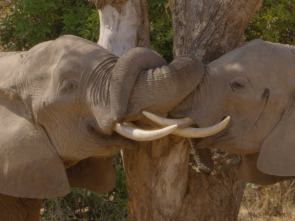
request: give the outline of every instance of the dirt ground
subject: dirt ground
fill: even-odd
[[[288,214],[281,216],[260,216],[256,214],[252,211],[250,211],[246,208],[242,206],[239,214],[238,221],[294,221],[295,219],[295,207],[291,209],[293,210],[291,211],[289,211]]]
[[[254,212],[249,211],[244,207],[242,207],[240,211],[238,221],[294,221],[295,219],[295,209],[294,207],[291,213],[291,214],[280,216],[260,216],[256,214],[252,213]]]

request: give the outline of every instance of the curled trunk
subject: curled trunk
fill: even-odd
[[[148,70],[144,70],[140,75],[138,79],[135,83],[127,112],[129,116],[135,114],[144,110],[159,113],[166,113],[175,107],[189,94],[196,88],[203,78],[205,71],[204,66],[195,59],[187,56],[183,56],[175,59],[168,65]]]
[[[138,113],[144,110],[161,113],[166,113],[177,105],[190,93],[195,89],[200,82],[204,74],[204,66],[196,60],[191,57],[180,57],[175,59],[172,63],[167,65],[165,60],[155,52],[149,49],[143,48],[135,48],[124,54],[118,61],[113,72],[111,87],[112,116],[114,121],[119,120],[124,116],[128,116],[128,120],[134,120],[138,119]]]
[[[126,115],[130,97],[135,83],[137,79],[143,70],[146,70],[156,68],[160,66],[166,65],[166,61],[158,54],[150,49],[142,48],[134,48],[125,53],[124,55],[119,58],[113,71],[112,79],[110,87],[110,100],[112,105],[111,112],[112,117],[114,121],[121,120],[119,119]]]

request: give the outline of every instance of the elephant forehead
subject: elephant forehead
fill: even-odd
[[[81,79],[81,76],[85,75],[90,76],[100,64],[107,59],[111,59],[113,63],[117,58],[117,56],[100,47],[99,45],[81,38],[73,36],[64,36],[55,40],[39,44],[30,50],[23,63],[22,73],[23,73],[28,82],[33,81],[46,81],[50,80],[52,76],[60,78],[72,77],[76,77],[76,79]]]
[[[215,73],[225,75],[229,78],[237,76],[246,76],[252,83],[256,83],[264,87],[266,85],[270,86],[289,85],[294,85],[293,80],[295,76],[295,48],[291,46],[272,43],[259,40],[255,40],[240,48],[234,50],[209,64],[209,68]]]
[[[267,42],[260,40],[255,40],[242,47],[234,50],[228,53],[216,60],[210,63],[209,67],[224,67],[228,69],[234,68],[239,69],[272,69],[285,69],[290,67],[290,66],[294,67],[295,48],[291,46],[274,43]]]
[[[32,56],[40,62],[41,58],[45,63],[53,63],[60,60],[61,58],[65,60],[70,59],[70,58],[75,61],[79,60],[83,60],[85,62],[89,63],[94,62],[99,56],[100,58],[101,53],[105,53],[112,54],[106,50],[93,42],[87,40],[79,37],[68,35],[64,36],[60,37],[53,41],[50,41],[39,44],[32,48],[29,52],[28,60]],[[39,63],[40,65],[43,63]]]

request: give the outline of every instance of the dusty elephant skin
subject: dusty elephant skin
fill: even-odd
[[[227,128],[220,133],[197,141],[198,148],[210,147],[223,149],[233,153],[243,154],[243,159],[240,168],[240,177],[246,181],[261,184],[271,184],[295,176],[295,112],[294,108],[295,76],[295,48],[291,46],[271,43],[260,40],[255,40],[240,48],[234,50],[205,66],[206,70],[205,77],[193,93],[186,98],[175,110],[169,114],[173,117],[189,117],[202,127],[218,122],[225,116],[229,115],[231,120]]]
[[[39,44],[27,52],[11,53],[0,53],[0,214],[0,220],[17,220],[21,216],[25,220],[37,220],[41,199],[66,195],[71,187],[85,188],[98,192],[106,192],[114,186],[115,179],[111,160],[111,156],[123,148],[133,148],[135,142],[125,137],[138,141],[155,139],[170,133],[180,136],[189,137],[193,140],[198,137],[206,137],[196,141],[198,148],[216,147],[236,153],[246,154],[240,168],[242,178],[250,182],[269,184],[294,176],[293,170],[295,161],[292,146],[295,141],[292,135],[293,129],[294,58],[295,54],[293,47],[269,43],[257,40],[227,54],[206,66],[190,57],[179,57],[169,64],[153,50],[142,48],[134,48],[119,57],[92,42],[73,36],[64,36],[55,40]],[[176,124],[163,133],[159,130],[151,132],[132,128],[127,122],[143,120],[143,110],[161,115],[184,119],[164,120],[163,125]],[[12,204],[18,207],[19,215],[1,211],[9,211]],[[221,133],[216,134],[226,126],[229,120],[226,116],[231,116],[230,124]],[[188,126],[195,124],[204,128],[192,128]]]
[[[195,89],[202,79],[204,73],[203,66],[193,58],[187,57],[181,57],[168,64],[161,56],[149,49],[139,48],[132,49],[120,58],[92,42],[73,36],[64,36],[52,41],[42,43],[25,52],[5,53],[0,53],[0,205],[0,220],[38,220],[38,213],[41,200],[48,197],[62,196],[68,193],[70,187],[78,187],[85,188],[98,192],[106,192],[113,188],[115,180],[111,159],[112,155],[123,148],[133,148],[134,142],[113,131],[121,123],[142,118],[141,110],[164,114],[176,107],[187,96]],[[127,127],[127,133],[134,133],[133,128]],[[12,206],[19,209],[13,211]]]

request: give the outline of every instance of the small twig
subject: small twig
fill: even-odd
[[[8,0],[0,3],[0,7],[10,3],[11,1],[12,0]]]

